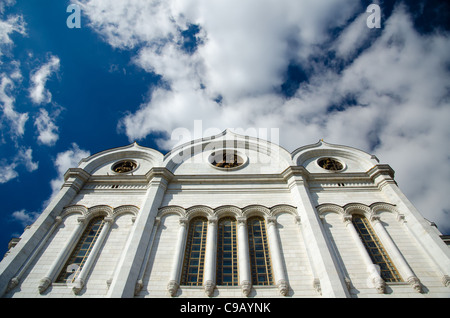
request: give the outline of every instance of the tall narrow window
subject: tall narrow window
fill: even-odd
[[[249,244],[250,259],[252,278],[252,285],[273,285],[273,280],[272,269],[265,223],[264,219],[260,217],[253,217],[247,220]]]
[[[88,224],[80,239],[65,264],[63,268],[56,281],[57,282],[68,283],[72,283],[77,277],[81,271],[97,239],[103,227],[104,223],[104,216],[100,216],[92,219]]]
[[[217,259],[217,277],[216,279],[217,285],[236,286],[239,284],[238,279],[238,261],[237,238],[236,232],[237,228],[236,220],[229,217],[220,219],[218,224]]]
[[[202,217],[198,217],[191,220],[187,240],[181,281],[181,285],[196,286],[201,286],[203,282],[204,267],[207,230],[208,223],[206,218]]]
[[[380,266],[380,276],[387,282],[398,282],[402,281],[402,280],[398,272],[385,250],[378,238],[372,227],[368,221],[364,216],[358,215],[353,215],[352,221],[367,251],[371,258],[373,263]]]

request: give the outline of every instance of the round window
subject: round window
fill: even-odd
[[[137,163],[131,160],[123,160],[113,165],[112,170],[116,173],[127,173],[132,171],[136,169],[137,167]]]
[[[242,166],[245,162],[245,161],[244,157],[237,153],[237,152],[233,150],[229,150],[223,149],[225,150],[216,151],[212,153],[209,157],[209,163],[218,168],[225,169],[231,169],[236,168]]]
[[[320,167],[326,170],[334,171],[338,171],[343,170],[344,166],[341,162],[333,158],[332,158],[326,157],[328,158],[319,158],[317,162]]]

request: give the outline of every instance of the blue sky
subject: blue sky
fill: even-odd
[[[134,142],[166,152],[178,141],[170,137],[178,127],[193,131],[195,121],[201,120],[203,127],[221,131],[227,128],[256,129],[279,128],[281,145],[290,150],[323,138],[328,142],[353,146],[374,154],[383,162],[393,166],[400,187],[426,217],[436,223],[442,232],[450,234],[450,180],[450,95],[450,6],[444,1],[380,1],[328,0],[306,1],[281,0],[217,1],[196,0],[146,1],[134,0],[26,1],[0,0],[0,161],[4,169],[0,173],[0,195],[3,203],[0,215],[0,256],[4,253],[11,237],[20,235],[26,225],[33,222],[60,186],[63,173],[86,155]],[[368,29],[366,8],[372,3],[378,4],[382,11],[380,28]],[[81,8],[81,28],[68,28],[66,8],[73,3]]]

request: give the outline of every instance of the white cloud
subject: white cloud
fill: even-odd
[[[72,143],[71,147],[68,150],[58,153],[54,161],[54,163],[57,173],[57,177],[51,180],[50,183],[52,189],[52,193],[50,197],[44,204],[44,207],[48,205],[53,197],[58,193],[64,181],[64,175],[69,168],[77,167],[80,160],[89,156],[90,155],[89,151],[84,150],[80,149],[76,143]]]
[[[31,100],[36,104],[45,104],[51,102],[52,96],[50,92],[45,87],[46,83],[48,79],[51,75],[59,70],[60,64],[60,59],[55,56],[51,56],[48,62],[40,67],[35,71],[31,75],[31,86],[29,92]]]
[[[2,0],[4,1],[0,2],[0,13],[3,14],[6,7],[11,6],[14,4],[15,4],[15,0]]]
[[[29,225],[33,223],[38,217],[40,214],[41,213],[33,212],[28,212],[24,209],[18,211],[16,211],[12,213],[12,219],[21,223],[24,227]]]
[[[55,114],[52,119],[46,109],[41,108],[38,116],[36,117],[34,125],[35,125],[39,134],[38,137],[38,141],[43,144],[49,146],[53,146],[59,138],[58,129],[54,122]]]
[[[2,159],[1,158],[0,162],[4,168],[0,172],[0,184],[5,183],[17,177],[18,175],[17,168],[20,166],[24,166],[28,172],[35,171],[38,167],[38,163],[33,161],[32,154],[32,148],[20,148],[17,153],[12,160]]]
[[[313,143],[322,138],[330,142],[349,145],[375,153],[382,161],[390,164],[397,172],[397,179],[402,189],[427,217],[450,230],[450,224],[446,211],[450,205],[448,193],[450,176],[449,153],[450,127],[447,122],[450,117],[449,87],[450,43],[449,33],[420,34],[414,29],[410,15],[401,5],[397,7],[378,31],[365,27],[365,9],[356,1],[239,1],[216,2],[199,0],[147,1],[116,1],[80,0],[92,26],[112,47],[139,48],[133,62],[147,71],[160,74],[168,85],[154,89],[150,100],[146,101],[133,113],[129,113],[120,124],[130,140],[143,138],[154,132],[164,132],[169,136],[177,127],[193,128],[194,120],[201,119],[205,126],[220,128],[279,127],[281,144],[291,150],[305,144]],[[294,96],[288,99],[278,93],[283,82],[289,62],[295,62],[309,72],[307,82],[302,82]],[[199,25],[201,44],[194,53],[183,51],[180,31],[186,29],[190,22]],[[158,141],[160,146],[169,147],[172,143],[164,138]],[[335,53],[336,59],[331,60],[329,53]],[[215,101],[220,96],[220,104]]]
[[[9,35],[15,32],[26,35],[26,29],[24,20],[22,15],[10,15],[4,20],[0,18],[0,58],[6,53],[4,52],[9,50],[13,43]],[[5,4],[0,4],[0,13],[3,13],[4,7]],[[3,63],[0,59],[0,65]]]
[[[0,76],[0,104],[2,115],[0,118],[0,130],[3,131],[4,129],[4,122],[6,122],[10,125],[7,125],[10,129],[9,133],[14,139],[23,136],[25,129],[25,125],[29,117],[27,113],[20,113],[16,111],[14,105],[15,99],[12,93],[15,85],[13,79],[3,72]],[[15,74],[14,77],[18,78]]]

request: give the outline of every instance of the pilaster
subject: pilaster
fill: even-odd
[[[163,168],[152,168],[148,174],[149,186],[146,195],[146,199],[141,208],[131,231],[130,235],[120,259],[109,289],[106,297],[119,298],[130,298],[134,296],[135,288],[139,278],[139,274],[144,263],[146,251],[151,240],[152,234],[152,228],[154,231],[154,223],[168,184],[173,175],[167,170]]]
[[[319,288],[323,297],[344,298],[349,296],[347,285],[345,281],[337,267],[337,262],[334,258],[329,246],[319,217],[312,203],[306,180],[307,171],[302,167],[289,167],[283,174],[297,205],[297,209],[301,220],[301,229],[304,234],[306,249],[312,255],[308,255],[312,261],[313,268],[317,277],[313,280],[316,290]]]

